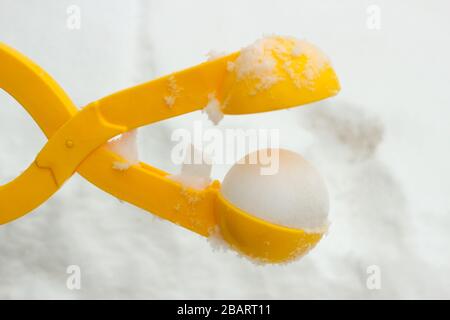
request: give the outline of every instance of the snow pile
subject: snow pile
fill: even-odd
[[[285,71],[288,73],[298,88],[304,87],[311,89],[315,80],[325,68],[331,66],[331,63],[328,58],[319,48],[304,40],[299,40],[292,38],[291,39],[294,43],[292,51],[292,55],[295,59],[305,55],[306,61],[300,74],[295,72],[291,61],[285,61],[284,66]]]
[[[174,175],[168,176],[168,178],[174,181],[181,183],[185,187],[192,188],[198,190],[203,190],[211,183],[211,179],[212,161],[201,150],[197,149],[194,145],[190,144],[186,150],[186,154],[184,162],[182,166],[181,173]]]
[[[118,137],[111,140],[107,143],[109,149],[122,157],[125,161],[116,161],[112,164],[114,169],[123,171],[128,169],[130,166],[135,165],[139,163],[139,155],[137,141],[137,128],[128,132],[123,133]]]
[[[297,87],[305,87],[310,89],[314,81],[325,67],[330,66],[329,60],[318,48],[304,40],[299,40],[292,37],[270,36],[258,40],[253,44],[243,49],[235,62],[228,65],[228,71],[236,71],[236,80],[241,81],[245,79],[249,80],[256,81],[254,88],[249,92],[253,95],[260,91],[270,89],[272,86],[285,78],[278,68],[278,62]],[[303,56],[305,62],[301,62]]]
[[[211,93],[208,97],[209,100],[207,105],[206,106],[202,111],[206,113],[207,114],[209,119],[216,125],[223,119],[224,115],[222,111],[222,106],[218,100],[215,95],[215,93]]]
[[[231,67],[236,73],[236,77],[237,81],[248,79],[257,81],[255,88],[251,93],[254,94],[261,90],[267,90],[281,79],[276,71],[277,62],[273,55],[272,50],[283,50],[284,48],[277,37],[270,38],[265,38],[257,40],[254,44],[242,49],[239,56]]]
[[[260,150],[250,154],[233,166],[225,177],[221,188],[221,192],[225,198],[241,209],[248,213],[268,221],[288,227],[300,229],[313,233],[324,233],[328,226],[328,220],[329,202],[327,189],[323,180],[314,167],[298,154],[284,149],[272,149],[270,154],[274,155],[272,161],[278,161],[278,169],[275,174],[267,175],[261,175],[261,168],[266,167],[261,160],[262,153],[268,150]]]
[[[292,37],[271,36],[260,39],[251,45],[242,49],[237,59],[227,63],[227,71],[236,73],[236,81],[247,81],[251,84],[248,89],[250,95],[255,95],[261,91],[267,90],[280,81],[290,79],[299,88],[306,88],[312,90],[314,82],[320,74],[325,68],[330,66],[329,60],[318,48],[304,40],[299,40]],[[210,120],[216,125],[220,122],[223,117],[222,106],[216,97],[214,92],[209,95],[209,101],[203,111],[207,113]],[[209,60],[213,60],[225,55],[222,53],[217,53],[213,51],[209,53]],[[171,106],[175,103],[172,95],[166,98],[166,103]]]

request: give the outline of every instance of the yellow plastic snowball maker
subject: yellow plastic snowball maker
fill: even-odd
[[[204,190],[187,188],[168,178],[168,174],[141,162],[123,171],[113,169],[113,163],[125,160],[107,148],[105,144],[110,138],[138,127],[201,109],[206,105],[212,93],[221,102],[223,114],[246,114],[287,108],[323,99],[336,94],[339,90],[339,83],[331,65],[324,60],[317,49],[290,38],[275,37],[243,50],[196,66],[116,93],[91,103],[80,110],[74,105],[59,85],[43,70],[27,58],[0,42],[0,87],[16,99],[29,113],[49,139],[32,164],[16,179],[0,187],[0,224],[4,224],[20,217],[36,208],[56,192],[70,176],[77,172],[92,183],[114,196],[206,237],[217,230],[231,247],[247,256],[271,263],[287,261],[305,253],[320,240],[322,233],[310,233],[273,224],[257,218],[237,208],[220,195],[220,181],[215,181]],[[166,97],[171,94],[171,84],[175,81],[179,89],[175,100],[168,104]]]

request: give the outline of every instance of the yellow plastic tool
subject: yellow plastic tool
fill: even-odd
[[[80,110],[74,105],[59,85],[43,70],[27,58],[0,42],[0,87],[10,94],[26,109],[49,139],[32,164],[16,179],[0,187],[0,224],[4,224],[20,217],[36,208],[56,192],[70,176],[77,172],[92,183],[114,196],[206,237],[218,229],[225,240],[235,249],[251,257],[273,263],[288,260],[304,253],[321,238],[322,234],[314,234],[269,223],[240,210],[220,195],[220,181],[215,181],[204,190],[199,191],[185,187],[167,177],[167,173],[143,163],[132,166],[124,172],[113,169],[113,162],[125,160],[109,150],[105,144],[110,138],[138,127],[201,109],[207,104],[209,95],[213,92],[224,105],[223,112],[227,114],[246,114],[286,108],[319,100],[332,96],[339,91],[339,83],[331,66],[327,65],[317,76],[311,88],[301,88],[297,87],[282,65],[287,59],[297,66],[296,74],[301,75],[309,57],[302,56],[282,57],[275,50],[273,54],[278,64],[275,70],[283,80],[256,94],[249,95],[248,91],[259,80],[250,78],[238,80],[229,66],[240,56],[239,52],[121,91],[91,103]],[[181,90],[173,106],[168,107],[164,99],[170,92],[170,83],[175,79]],[[292,48],[292,40],[279,38],[280,44],[286,48]]]

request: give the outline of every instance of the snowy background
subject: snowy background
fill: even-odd
[[[331,231],[313,251],[301,260],[286,266],[256,266],[230,252],[215,252],[203,238],[152,216],[103,192],[76,175],[49,201],[24,218],[0,227],[0,298],[284,298],[288,299],[313,298],[450,298],[450,142],[450,44],[450,3],[446,1],[371,1],[349,0],[344,1],[254,0],[201,1],[37,0],[30,1],[0,0],[0,40],[21,51],[47,70],[62,86],[80,107],[109,93],[204,61],[209,50],[235,51],[265,34],[277,34],[304,37],[321,47],[333,61],[343,89],[337,97],[314,105],[262,115],[225,118],[218,128],[280,128],[282,146],[301,153],[321,171],[329,187],[331,199]],[[0,92],[0,185],[12,179],[28,166],[45,142],[44,136],[23,109],[4,92]],[[192,120],[200,120],[210,127],[205,115],[199,112],[141,129],[142,160],[170,172],[179,170],[170,160],[172,130],[182,127],[191,129]],[[66,286],[68,265],[79,265],[82,273],[82,290],[69,290]],[[81,30],[67,29],[67,9],[71,4],[81,8]],[[381,289],[369,290],[366,285],[368,266],[377,265],[381,272]],[[380,8],[380,29],[373,29],[367,24],[372,8]],[[219,166],[214,169],[214,177],[221,179],[229,166]]]

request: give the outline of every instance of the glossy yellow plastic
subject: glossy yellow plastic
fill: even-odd
[[[43,70],[18,52],[0,43],[0,87],[10,94],[25,108],[49,139],[32,164],[16,179],[0,187],[0,225],[20,217],[36,208],[54,194],[73,173],[77,172],[96,186],[118,198],[204,236],[209,236],[213,230],[219,230],[224,239],[235,249],[251,257],[268,262],[282,262],[303,254],[320,240],[321,234],[311,234],[266,222],[238,209],[220,195],[220,181],[214,181],[209,187],[200,191],[185,187],[167,177],[167,173],[143,163],[135,165],[124,171],[113,170],[113,162],[125,160],[109,150],[105,143],[111,138],[121,133],[152,123],[202,109],[207,103],[211,93],[216,94],[222,102],[227,101],[223,110],[225,114],[238,114],[262,112],[294,106],[330,97],[338,92],[339,84],[331,66],[327,66],[316,79],[313,88],[307,90],[299,89],[287,78],[261,94],[249,96],[246,92],[250,82],[239,82],[227,66],[238,58],[239,52],[121,91],[89,104],[81,110],[77,109],[59,85]],[[171,83],[174,79],[181,91],[177,93],[176,103],[169,107],[164,98],[171,93]]]

